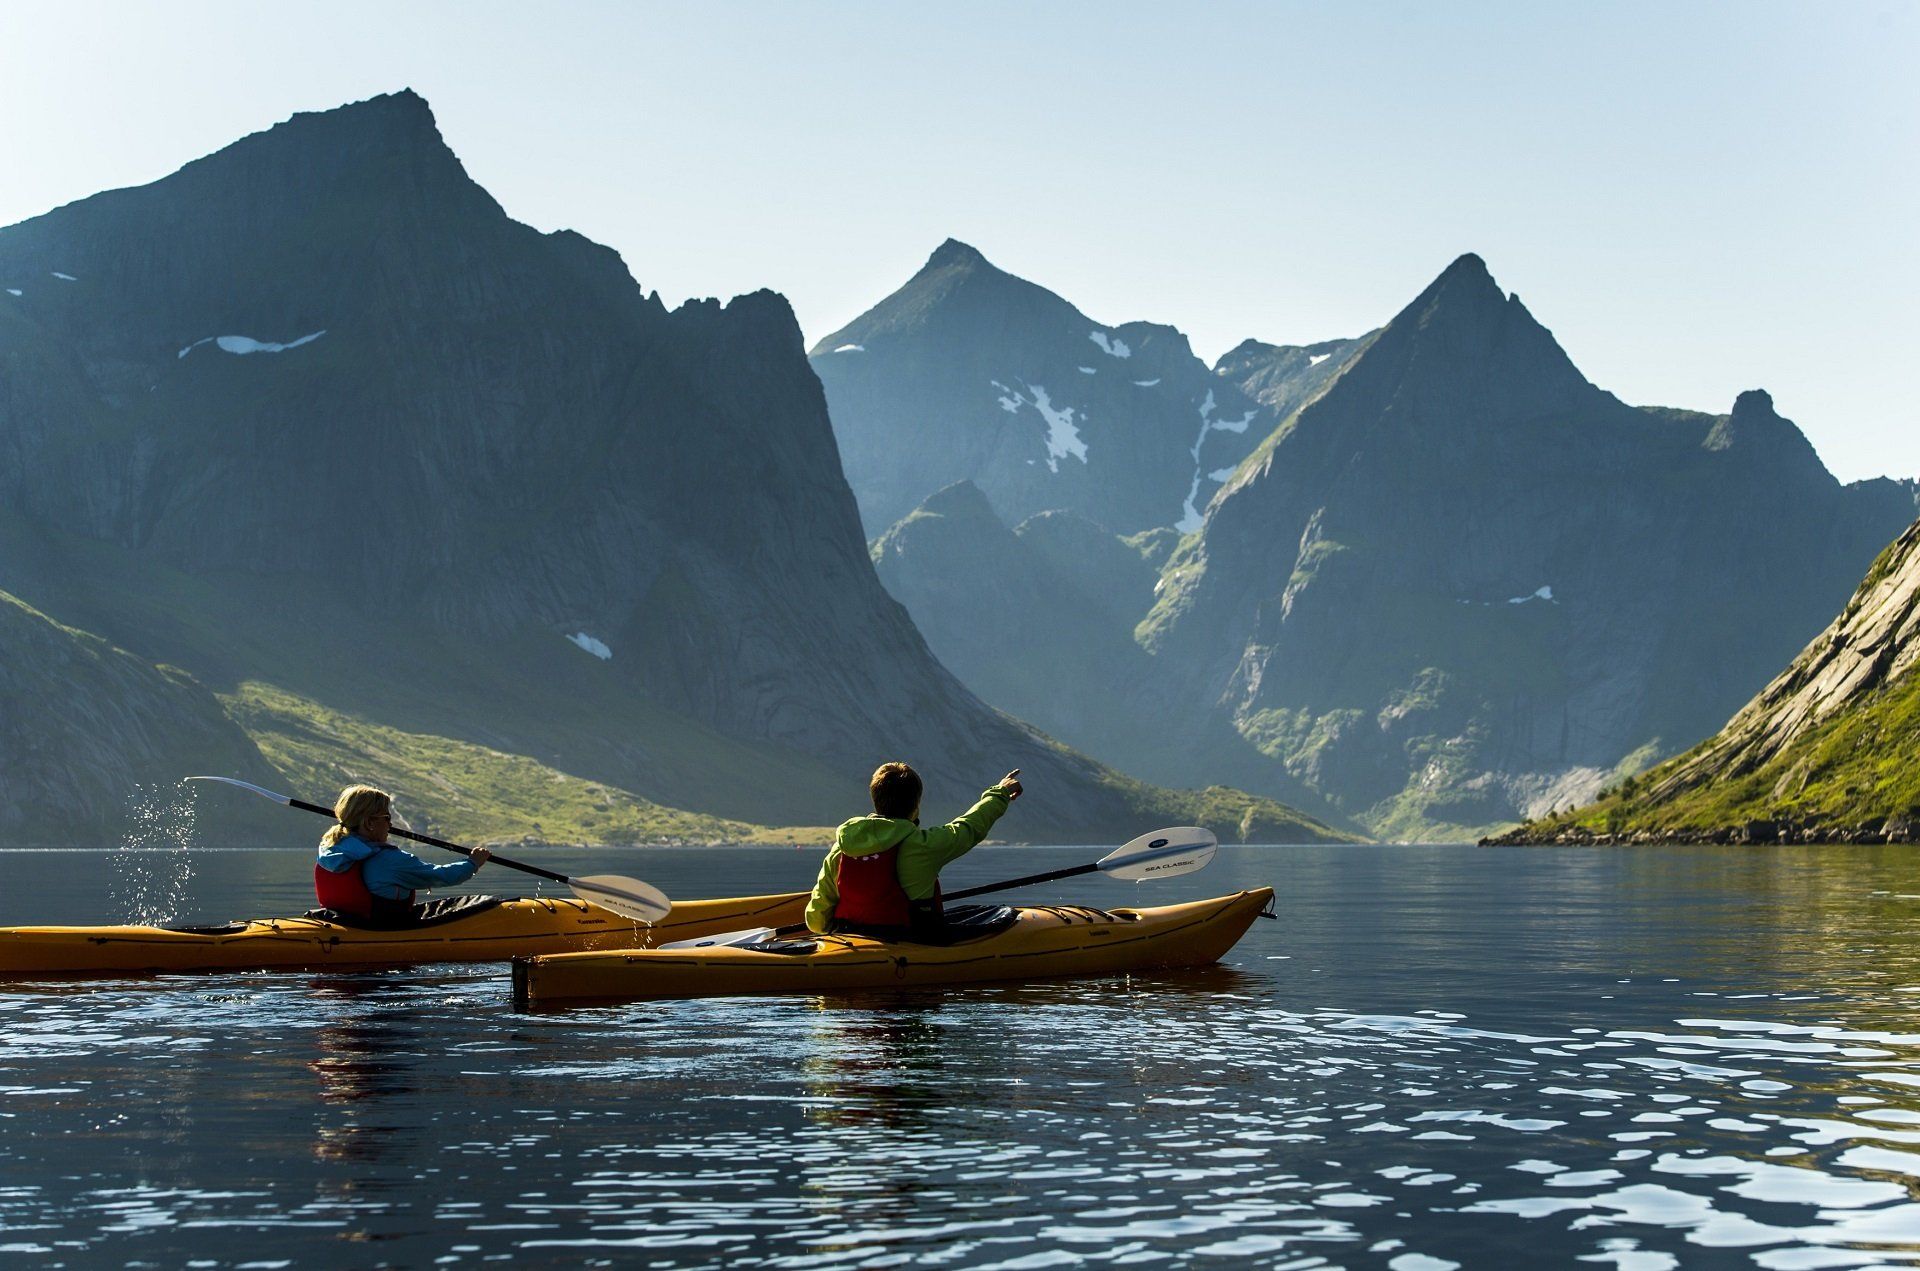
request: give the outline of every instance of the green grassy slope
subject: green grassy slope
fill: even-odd
[[[1823,722],[1757,769],[1699,785],[1665,800],[1649,801],[1645,794],[1701,752],[1695,750],[1611,787],[1597,802],[1573,811],[1531,822],[1501,839],[1532,841],[1588,837],[1737,840],[1789,830],[1794,838],[1810,841],[1856,840],[1884,833],[1888,820],[1920,822],[1920,678],[1908,676],[1843,714]]]
[[[1493,841],[1506,842],[1679,839],[1685,841],[1912,841],[1920,821],[1920,677],[1913,674],[1920,648],[1920,522],[1877,557],[1858,590],[1835,621],[1714,737],[1673,760],[1621,781],[1588,806],[1527,823]]]

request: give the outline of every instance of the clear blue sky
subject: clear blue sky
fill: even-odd
[[[0,225],[106,188],[141,183],[288,116],[411,85],[430,100],[449,143],[513,216],[545,229],[568,226],[619,249],[642,284],[671,301],[772,287],[789,296],[811,341],[845,322],[903,281],[945,236],[958,237],[1108,323],[1144,318],[1178,325],[1209,360],[1244,337],[1291,343],[1357,333],[1387,319],[1461,251],[1476,250],[1562,342],[1589,377],[1629,401],[1725,411],[1742,388],[1767,387],[1841,477],[1920,474],[1913,377],[1920,322],[1920,5],[1894,0],[1853,3],[951,4],[277,3],[61,4],[0,0]]]

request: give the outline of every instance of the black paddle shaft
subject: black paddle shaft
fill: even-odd
[[[444,840],[398,828],[391,828],[392,835],[471,857],[473,849]],[[564,884],[572,884],[568,876],[499,856],[490,854],[490,861],[506,867]],[[290,806],[336,819],[333,810],[290,797],[287,801]]]
[[[1100,865],[1095,863],[1018,878],[998,883],[975,887],[944,895],[943,900],[954,901],[984,894],[1073,877],[1099,871]]]

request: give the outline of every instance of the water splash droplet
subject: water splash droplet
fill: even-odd
[[[130,827],[111,859],[110,892],[113,907],[129,924],[160,925],[177,919],[186,902],[193,866],[188,852],[193,839],[195,808],[193,792],[187,782],[166,785],[136,786],[131,801]]]

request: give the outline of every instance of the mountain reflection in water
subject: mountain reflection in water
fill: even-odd
[[[500,1256],[678,1266],[864,1267],[915,1263],[1004,1268],[1136,1262],[1385,1266],[1400,1271],[1502,1263],[1803,1268],[1920,1264],[1920,933],[1909,849],[1227,849],[1204,874],[1139,889],[1098,881],[1032,898],[1151,904],[1276,883],[1283,921],[1258,924],[1223,966],[1176,974],[856,996],[635,1004],[527,1015],[512,1011],[503,967],[440,967],[385,972],[275,973],[15,986],[0,991],[0,1248],[45,1264],[144,1261],[460,1264]],[[805,885],[818,861],[813,852],[542,852],[558,868],[634,873],[682,896]],[[307,903],[294,853],[196,853],[187,917],[297,911]],[[0,922],[110,920],[90,883],[110,854],[10,852]],[[951,872],[954,887],[1086,859],[1084,850],[980,851]]]

